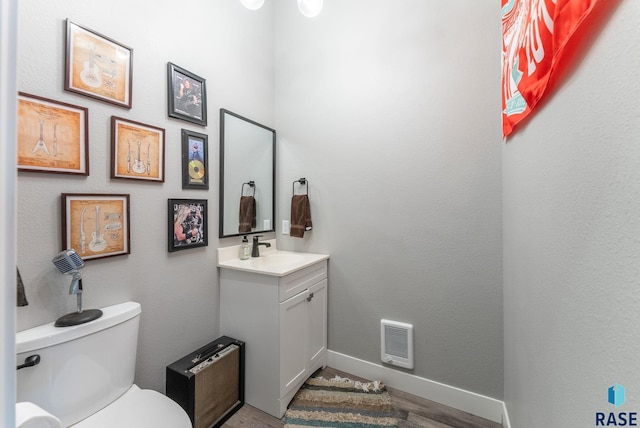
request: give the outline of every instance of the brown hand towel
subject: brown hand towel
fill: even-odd
[[[256,227],[256,204],[254,196],[241,196],[240,202],[239,217],[239,233],[244,233],[251,232],[251,229]]]
[[[290,236],[302,238],[304,236],[304,232],[312,229],[310,205],[309,199],[307,195],[293,195],[291,203]]]

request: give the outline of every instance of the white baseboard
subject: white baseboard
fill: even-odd
[[[510,420],[509,419],[507,410],[506,405],[506,403],[503,403],[503,417],[502,422],[503,428],[511,428]]]
[[[386,385],[423,398],[443,404],[498,423],[502,423],[505,428],[510,428],[504,402],[499,400],[454,387],[366,361],[333,351],[328,350],[328,366],[361,377],[373,380],[382,380]]]

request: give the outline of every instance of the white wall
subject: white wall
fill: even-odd
[[[585,54],[559,89],[528,123],[503,146],[504,248],[505,398],[513,427],[595,427],[595,413],[615,411],[640,412],[639,332],[640,224],[640,84],[636,74],[640,64],[639,42],[640,4],[634,0],[607,2],[610,12],[600,15],[604,23]],[[626,386],[627,403],[618,409],[607,403],[607,389],[616,383]]]
[[[493,397],[502,398],[502,331],[500,119],[500,10],[494,3],[469,0],[436,3],[420,0],[326,1],[322,13],[315,19],[304,19],[291,2],[278,2],[276,12],[276,127],[279,137],[278,218],[288,220],[293,181],[305,176],[309,181],[314,229],[301,240],[277,234],[279,244],[286,248],[330,254],[329,287],[329,349],[371,362],[380,363],[379,319],[388,318],[415,324],[415,374]]]
[[[17,257],[30,305],[18,310],[18,330],[55,320],[59,316],[75,310],[75,297],[67,296],[70,277],[60,275],[50,260],[61,248],[60,193],[128,193],[131,197],[131,255],[88,261],[82,272],[85,287],[84,306],[88,308],[105,306],[128,300],[141,302],[143,310],[141,324],[136,382],[141,386],[164,391],[164,366],[218,336],[218,285],[216,263],[218,212],[219,109],[223,107],[273,127],[273,30],[272,9],[268,6],[259,12],[250,12],[235,0],[208,2],[188,0],[86,2],[82,0],[20,0],[19,6],[18,89],[25,92],[89,108],[90,177],[83,177],[23,172],[18,177],[18,230]],[[133,108],[128,110],[63,91],[65,18],[110,37],[133,48]],[[165,183],[110,179],[110,119],[112,114],[166,129]],[[208,124],[206,128],[167,117],[166,62],[172,62],[206,79],[208,92]],[[169,253],[167,249],[167,198],[200,198],[209,200],[209,247]],[[209,134],[210,190],[182,190],[181,159],[181,128]]]

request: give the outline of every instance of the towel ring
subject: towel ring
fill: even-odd
[[[307,179],[305,178],[301,178],[298,180],[293,181],[292,186],[292,194],[295,195],[295,183],[299,183],[301,187],[302,186],[306,186],[306,193],[304,194],[308,195],[309,191],[309,183]]]
[[[253,195],[251,196],[255,197],[255,183],[254,181],[250,181],[246,183],[243,183],[242,185],[241,196],[244,196],[244,186],[247,185],[253,190]]]

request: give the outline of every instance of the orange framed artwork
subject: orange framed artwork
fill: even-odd
[[[164,129],[118,117],[112,116],[111,125],[111,178],[122,178],[164,182],[164,168],[165,162],[164,157],[165,133]]]
[[[18,96],[17,160],[18,171],[29,171],[89,175],[88,132],[88,109],[86,108],[56,101],[20,92]]]
[[[133,49],[105,36],[77,24],[68,19],[66,23],[65,82],[65,90],[128,108],[132,108],[132,83]]]
[[[87,260],[120,255],[130,254],[130,243],[129,194],[98,194],[64,193],[61,195],[62,217],[62,249],[75,249],[82,259]]]

